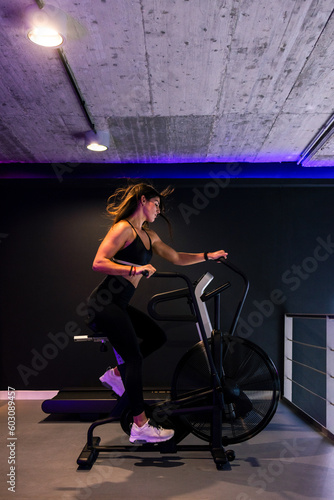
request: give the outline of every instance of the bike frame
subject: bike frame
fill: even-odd
[[[224,378],[222,359],[222,334],[220,330],[220,293],[231,285],[227,282],[207,294],[205,290],[214,277],[208,272],[193,284],[185,274],[165,272],[152,275],[157,278],[180,278],[186,282],[187,287],[183,289],[157,294],[150,300],[148,308],[152,317],[159,320],[176,321],[195,321],[200,338],[203,343],[210,369],[212,382],[209,388],[192,391],[185,396],[176,400],[172,400],[173,408],[167,410],[168,416],[178,416],[193,413],[212,412],[211,424],[212,428],[212,435],[211,452],[218,469],[226,467],[232,451],[226,452],[223,447],[221,434],[222,418],[224,411],[224,398],[221,383]],[[93,436],[94,428],[118,420],[127,404],[127,397],[126,392],[118,401],[112,415],[108,418],[94,422],[89,428],[87,434],[87,442],[77,461],[79,465],[92,465],[100,451],[111,451],[116,447],[110,446],[99,446],[100,438]],[[192,314],[184,315],[162,315],[156,312],[156,305],[161,302],[173,300],[187,297]],[[242,277],[244,284],[242,295],[234,317],[230,333],[234,334],[235,330],[249,287],[248,281],[244,274],[231,264],[221,260],[229,268]],[[212,327],[206,304],[213,297],[215,301],[214,328]],[[154,410],[158,416],[166,415],[166,401],[154,406]],[[212,404],[203,406],[188,406],[202,400],[208,396],[212,396]],[[209,336],[212,340],[212,347],[210,349]],[[78,337],[77,340],[91,340],[84,338]]]
[[[228,281],[211,292],[205,293],[206,289],[213,279],[212,275],[207,272],[193,286],[188,276],[178,273],[154,273],[156,278],[182,278],[186,283],[188,288],[154,295],[149,303],[148,309],[151,316],[159,320],[175,321],[180,320],[193,322],[196,317],[196,324],[200,339],[203,343],[210,369],[212,384],[209,389],[192,391],[182,398],[172,400],[173,406],[178,407],[169,411],[169,416],[178,416],[207,412],[212,413],[211,426],[211,452],[217,467],[226,463],[226,453],[223,447],[223,440],[221,432],[225,404],[223,392],[224,387],[224,375],[222,345],[222,333],[220,329],[220,293],[231,285]],[[173,315],[163,316],[156,312],[156,305],[161,302],[178,299],[186,296],[193,315],[180,317]],[[244,284],[241,297],[232,322],[230,335],[234,334],[249,288],[248,278],[234,265],[221,260],[224,264],[242,278]],[[212,326],[206,304],[210,298],[214,298],[214,329]],[[207,397],[212,395],[212,404],[203,406],[189,406]],[[163,407],[159,413],[159,403],[154,410],[162,417],[165,412]],[[209,343],[209,338],[211,338],[211,349]]]
[[[187,288],[158,294],[154,295],[149,302],[148,309],[151,316],[155,319],[169,321],[191,321],[196,322],[199,338],[203,343],[213,379],[213,387],[222,393],[221,380],[222,373],[218,373],[217,368],[217,362],[214,361],[208,340],[212,335],[213,331],[220,331],[220,294],[231,285],[228,281],[209,293],[204,292],[214,278],[209,272],[205,273],[194,285],[187,275],[179,273],[161,272],[163,273],[155,273],[152,277],[159,278],[179,278],[184,280],[187,284]],[[188,302],[192,311],[192,315],[161,315],[155,310],[158,303],[179,299],[184,297],[190,299]],[[232,323],[230,335],[234,334],[249,288],[249,282],[246,276],[236,267],[232,264],[224,260],[218,260],[241,277],[244,284],[241,299],[237,307]],[[206,303],[211,298],[215,298],[214,315],[214,329],[212,326]],[[183,398],[180,403],[184,402]]]

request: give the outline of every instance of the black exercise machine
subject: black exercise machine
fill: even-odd
[[[229,463],[235,459],[234,450],[225,450],[225,446],[245,441],[253,437],[264,429],[274,415],[278,404],[280,383],[276,368],[270,358],[260,347],[249,341],[234,335],[240,314],[245,301],[249,286],[246,276],[228,261],[222,260],[225,265],[243,280],[243,291],[228,334],[223,334],[220,330],[220,296],[223,291],[231,286],[230,281],[209,292],[205,291],[213,279],[212,275],[207,272],[193,284],[185,274],[175,273],[155,273],[152,277],[161,278],[182,279],[187,287],[154,295],[148,305],[149,314],[156,320],[192,322],[196,324],[200,340],[181,358],[174,371],[169,400],[151,401],[146,404],[145,412],[164,427],[175,429],[175,436],[165,443],[140,445],[140,450],[159,450],[163,453],[172,453],[183,448],[181,442],[190,432],[207,443],[218,470],[229,468]],[[80,468],[91,468],[100,452],[120,452],[135,450],[134,445],[122,446],[100,446],[100,438],[93,435],[96,428],[111,422],[120,421],[123,430],[129,435],[132,417],[125,392],[112,406],[108,417],[94,422],[90,425],[87,435],[87,441],[77,461]],[[160,304],[186,298],[190,312],[184,315],[162,314],[158,311]],[[75,337],[75,341],[100,342],[104,350],[108,339],[96,333],[92,335]],[[209,300],[214,300],[213,327],[206,305]]]

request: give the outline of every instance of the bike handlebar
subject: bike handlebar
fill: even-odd
[[[230,334],[233,335],[234,333],[242,310],[249,288],[249,281],[245,274],[241,271],[229,261],[223,260],[220,258],[218,260],[229,268],[241,277],[244,283],[244,285],[241,300],[240,300],[236,310],[235,315],[233,319]]]
[[[187,297],[190,307],[194,299],[194,290],[193,285],[188,276],[183,274],[170,272],[156,272],[151,276],[158,278],[180,278],[186,281],[187,287],[182,289],[175,290],[154,295],[148,303],[148,309],[150,316],[159,321],[184,321],[197,322],[197,317],[194,313],[193,309],[191,308],[191,314],[185,315],[165,315],[161,314],[156,311],[156,306],[160,303]]]
[[[158,303],[183,297],[187,297],[193,300],[194,294],[194,286],[188,276],[180,273],[166,272],[156,272],[151,276],[158,278],[163,278],[167,277],[172,278],[180,278],[186,281],[187,289],[178,290],[170,292],[155,295],[150,301],[148,305],[150,315],[156,319],[160,320],[185,321],[196,321],[196,314],[187,315],[163,316],[155,312],[155,307]],[[239,319],[249,288],[249,281],[245,274],[233,264],[225,259],[221,258],[214,261],[223,264],[242,278],[244,285],[241,299],[236,309],[235,315],[232,322],[231,335],[233,335]],[[216,295],[231,285],[227,283],[217,289],[203,296],[203,302]],[[148,275],[148,273],[145,269],[142,274]]]
[[[243,279],[245,287],[248,292],[249,285],[249,283],[248,279],[244,273],[233,264],[225,259],[221,258],[217,259],[212,262],[222,263],[223,264],[237,274]],[[185,279],[188,284],[189,280],[186,275],[180,274],[181,273],[163,272],[155,272],[152,276],[157,278],[162,277],[179,277]],[[148,276],[149,272],[145,269],[142,273],[143,276]]]

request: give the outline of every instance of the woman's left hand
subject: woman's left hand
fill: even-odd
[[[217,250],[219,251],[212,252],[208,252],[208,254],[207,255],[209,260],[217,260],[221,258],[227,259],[228,253],[223,250]]]

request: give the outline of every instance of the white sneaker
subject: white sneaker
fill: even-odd
[[[149,443],[156,443],[166,441],[170,439],[174,436],[174,430],[170,429],[165,429],[159,426],[152,421],[148,420],[141,428],[134,423],[132,424],[131,429],[130,437],[129,439],[131,443],[136,443],[140,444]]]
[[[108,388],[113,390],[118,396],[122,396],[125,391],[125,389],[121,377],[116,375],[114,371],[114,369],[109,368],[99,379],[104,386]]]

